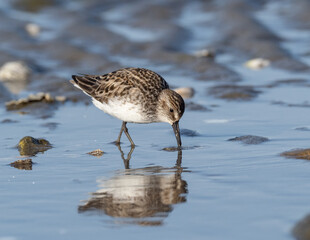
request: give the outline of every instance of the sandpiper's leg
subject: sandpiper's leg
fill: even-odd
[[[123,131],[124,131],[124,128],[126,128],[126,122],[123,121],[121,129],[118,137],[116,141],[115,142],[116,145],[119,145],[120,143],[121,136]]]
[[[123,129],[127,137],[131,144],[131,146],[135,146],[135,145],[132,139],[131,138],[131,137],[126,126],[127,122],[124,122],[123,127],[124,125],[124,129]]]

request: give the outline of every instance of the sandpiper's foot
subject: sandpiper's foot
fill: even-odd
[[[121,142],[117,140],[115,141],[112,142],[112,143],[118,146],[122,143]]]

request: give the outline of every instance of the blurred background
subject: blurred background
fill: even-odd
[[[0,240],[31,239],[75,239],[111,237],[122,237],[139,239],[160,237],[202,239],[310,239],[309,179],[310,95],[310,0],[158,0],[154,1],[138,0],[1,0],[0,5],[0,145],[1,193]],[[142,67],[151,69],[163,76],[173,89],[177,88],[186,101],[186,112],[180,124],[184,146],[182,154],[173,151],[174,137],[169,126],[163,124],[141,125],[129,125],[129,130],[138,147],[133,151],[126,142],[120,151],[111,142],[116,139],[121,123],[91,106],[88,98],[69,83],[72,73],[103,74],[123,67]],[[31,146],[30,153],[18,141],[26,136],[48,139],[48,146],[35,146],[43,141],[30,138]],[[96,157],[86,154],[98,148],[104,150]],[[130,161],[125,159],[128,152]]]
[[[77,72],[103,74],[121,67],[136,66],[151,68],[165,76],[169,74],[180,75],[188,79],[186,83],[189,87],[194,80],[213,81],[232,84],[247,77],[246,73],[237,71],[234,65],[240,65],[251,59],[262,58],[267,61],[254,62],[254,68],[271,64],[274,68],[301,72],[308,71],[310,49],[309,44],[309,2],[305,0],[291,1],[219,1],[157,1],[152,3],[145,1],[72,1],[16,0],[12,1],[4,0],[1,3],[1,47],[0,51],[1,81],[5,84],[15,77],[8,74],[2,66],[9,62],[21,61],[23,70],[18,70],[19,65],[15,66],[17,71],[24,71],[24,76],[15,78],[15,83],[8,89],[8,93],[17,93],[42,91],[62,95],[71,96],[72,88],[67,82],[71,75]],[[1,97],[7,97],[3,89]],[[175,82],[175,85],[186,84]]]

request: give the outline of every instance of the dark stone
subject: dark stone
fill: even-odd
[[[186,110],[195,111],[211,111],[211,110],[204,106],[200,104],[193,102],[187,102],[186,105]]]
[[[281,153],[281,157],[282,156],[289,158],[301,159],[310,160],[310,148],[306,149],[296,149],[288,151]]]
[[[310,215],[305,216],[303,219],[298,222],[297,223],[294,227],[292,231],[293,236],[298,240],[310,240]]]
[[[264,137],[259,136],[247,135],[246,135],[244,136],[237,137],[233,138],[227,140],[230,141],[240,141],[244,143],[245,144],[259,144],[264,142],[269,141],[269,139]]]
[[[194,137],[199,136],[201,135],[195,131],[188,129],[181,129],[180,131],[182,136]]]
[[[5,119],[0,122],[2,123],[16,123],[19,121],[15,120],[9,119]]]
[[[310,128],[306,127],[298,127],[296,128],[295,129],[295,130],[302,131],[310,131]]]
[[[275,81],[272,83],[266,86],[266,87],[271,88],[280,86],[285,85],[302,86],[307,86],[308,84],[308,80],[304,79],[287,79],[283,80],[279,80]]]
[[[46,127],[50,130],[55,130],[59,124],[60,123],[53,122],[49,122],[47,123],[41,124],[42,127]]]
[[[21,156],[35,156],[37,153],[46,151],[51,148],[52,148],[52,146],[47,140],[43,139],[38,139],[28,136],[26,136],[19,141],[18,148],[19,151]]]
[[[295,107],[308,108],[310,107],[310,103],[309,102],[297,103],[289,103],[282,101],[272,101],[271,104],[276,105],[278,105],[288,107]]]
[[[215,96],[213,97],[229,100],[237,100],[246,101],[251,100],[257,96],[257,95],[261,92],[253,88],[252,86],[248,86],[228,85],[221,85],[212,87],[208,90],[208,94]]]

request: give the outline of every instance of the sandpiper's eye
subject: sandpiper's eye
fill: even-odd
[[[175,111],[172,109],[170,109],[171,114],[173,112]]]

